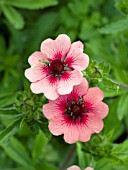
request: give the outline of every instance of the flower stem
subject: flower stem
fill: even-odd
[[[59,169],[60,170],[65,170],[68,166],[70,162],[71,162],[73,158],[76,153],[76,146],[74,145],[72,146],[70,147],[72,148],[70,148],[68,153],[67,153],[66,157],[63,162]]]

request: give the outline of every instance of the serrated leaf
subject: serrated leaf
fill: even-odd
[[[128,94],[125,94],[121,96],[118,103],[117,113],[119,120],[122,120],[124,117],[128,112]]]
[[[22,144],[15,138],[13,137],[14,138],[10,138],[10,139],[7,143],[3,143],[2,146],[8,155],[14,160],[18,163],[22,165],[23,166],[27,166],[29,170],[29,167],[32,167],[32,161],[29,156],[26,150]]]
[[[19,126],[21,119],[21,118],[17,120],[16,120],[5,129],[0,133],[0,145],[4,143],[9,137],[13,135],[19,130]]]
[[[21,14],[14,8],[8,5],[2,5],[2,7],[1,5],[2,11],[9,22],[17,29],[22,29],[24,26],[24,20]]]
[[[12,5],[18,8],[28,9],[33,10],[45,8],[51,6],[57,5],[58,1],[57,3],[57,0],[35,0],[37,1],[33,0],[3,0],[3,3],[10,5]]]
[[[100,33],[107,34],[111,34],[116,33],[127,30],[128,28],[128,18],[122,18],[105,26],[103,28],[99,29]]]
[[[119,144],[113,144],[115,145],[112,151],[112,155],[113,153],[114,155],[118,156],[118,158],[124,161],[128,161],[128,140],[125,140],[123,143]]]

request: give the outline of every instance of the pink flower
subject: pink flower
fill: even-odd
[[[49,39],[47,39],[41,43],[41,52],[36,52],[31,55],[28,60],[28,61],[31,66],[30,68],[25,70],[25,76],[32,82],[30,87],[33,93],[44,93],[47,98],[53,100],[55,100],[61,93],[61,95],[68,94],[72,91],[74,85],[77,85],[81,83],[82,79],[82,75],[81,71],[85,69],[87,67],[89,63],[89,59],[87,55],[83,53],[83,46],[82,42],[78,41],[71,44],[70,39],[67,35],[61,34],[55,40]]]
[[[78,166],[74,165],[70,167],[66,170],[81,170]],[[89,167],[88,167],[83,170],[95,170],[93,168]]]
[[[64,134],[64,140],[68,143],[74,143],[78,141],[80,141],[84,142],[89,141],[92,133],[99,133],[103,128],[103,124],[102,120],[108,113],[108,106],[103,102],[102,102],[104,95],[102,91],[98,88],[97,87],[89,88],[88,90],[88,83],[87,81],[84,77],[81,83],[81,84],[74,86],[73,90],[70,94],[66,95],[62,95],[58,97],[55,101],[49,101],[49,103],[44,105],[42,110],[44,114],[47,119],[50,119],[49,128],[52,134],[57,136],[60,135]]]

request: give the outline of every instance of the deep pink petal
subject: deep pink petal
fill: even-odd
[[[80,49],[82,48],[77,48],[76,45],[71,45],[70,51],[68,53],[65,61],[68,66],[73,68],[75,69],[82,70],[86,69],[89,63],[89,58],[87,54],[83,53],[84,52]]]
[[[78,125],[74,124],[67,124],[67,126],[65,128],[64,135],[64,139],[66,143],[72,144],[78,141],[79,139],[79,134]]]
[[[73,86],[76,85],[80,84],[82,80],[82,73],[80,71],[74,70],[72,71],[66,71],[62,76],[58,84],[57,89],[58,93],[62,95],[67,94],[68,94],[73,90]]]
[[[31,87],[32,92],[36,94],[43,93],[44,93],[45,96],[49,99],[54,100],[59,96],[56,90],[57,88],[58,79],[51,76],[48,76],[43,79],[37,82],[31,84],[30,89]]]
[[[104,96],[104,93],[97,87],[92,87],[94,88],[89,88],[87,92],[84,96],[84,100],[92,105],[95,104],[96,104],[103,100]]]
[[[90,111],[94,113],[99,116],[99,117],[103,119],[104,118],[107,116],[109,110],[108,105],[103,102],[99,102],[99,103],[95,105],[92,105],[91,109],[90,107]]]
[[[54,58],[57,57],[61,59],[63,57],[67,54],[70,48],[71,44],[70,39],[67,35],[63,34],[59,35],[55,40],[50,39],[46,39],[46,40],[42,42],[41,47],[41,51],[48,56],[48,58],[52,59],[56,59]]]
[[[88,117],[87,118],[86,122],[86,126],[92,130],[93,132],[98,133],[103,129],[103,122],[101,118],[97,116],[93,113],[89,112],[90,113],[86,113]]]
[[[44,62],[41,61],[47,61],[47,56],[41,52],[36,52],[38,51],[34,52],[29,58],[28,61],[31,66],[33,66],[34,64],[34,66]]]
[[[54,101],[52,100],[48,102],[50,103],[43,105],[43,110],[42,110],[46,118],[49,119],[53,118],[55,115],[60,114],[66,109],[67,105],[66,101],[67,97],[65,96],[60,96]]]
[[[45,75],[47,75],[49,71],[46,66],[39,64],[41,65],[37,64],[39,65],[35,65],[34,67],[31,67],[25,70],[25,76],[28,80],[29,79],[30,82],[35,82],[42,79],[43,78],[47,76]]]
[[[85,142],[89,141],[92,134],[92,130],[88,128],[85,124],[79,124],[79,128],[78,126],[79,130],[79,141],[84,142]]]
[[[81,170],[78,166],[74,165],[70,167],[66,170]]]
[[[85,95],[88,89],[88,81],[84,78],[82,78],[82,82],[78,85],[75,85],[73,88],[73,92],[78,94],[80,96],[84,95],[84,93]]]

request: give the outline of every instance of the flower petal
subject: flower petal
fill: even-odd
[[[89,141],[92,133],[92,130],[88,128],[85,124],[80,124],[79,127],[79,141],[84,142],[85,142]]]
[[[60,96],[54,101],[50,100],[48,104],[43,105],[43,109],[42,110],[44,114],[47,119],[51,119],[53,117],[58,114],[60,114],[65,111],[65,110],[67,106],[66,99],[68,98],[65,96]]]
[[[29,58],[28,61],[31,66],[36,65],[42,63],[42,61],[47,61],[47,59],[46,55],[41,52],[36,52],[38,51],[34,52]]]
[[[77,41],[77,42],[72,43],[71,48],[77,49],[81,49],[82,53],[83,52],[84,46],[82,42],[81,41]]]
[[[104,93],[97,87],[92,87],[94,88],[89,88],[87,92],[84,96],[84,100],[93,105],[94,104],[98,103],[103,100],[104,96]]]
[[[93,113],[89,112],[90,113],[86,113],[88,117],[87,118],[86,123],[86,127],[87,125],[89,129],[90,128],[93,132],[98,133],[103,129],[103,122],[101,118],[97,116]]]
[[[84,95],[84,93],[85,95],[88,89],[88,81],[84,78],[82,78],[82,82],[78,85],[75,85],[73,88],[73,92],[78,94],[80,96]]]
[[[49,123],[49,126],[48,126],[51,133],[56,136],[61,135],[63,134],[66,129],[66,125],[65,120],[62,114],[58,114],[53,117],[52,118]]]
[[[57,57],[61,59],[63,57],[67,54],[70,48],[71,44],[70,39],[67,35],[63,34],[59,35],[55,40],[50,39],[46,39],[46,40],[42,42],[41,47],[41,51],[47,55],[48,57],[48,58],[52,59],[56,59],[54,58]]]
[[[81,83],[82,79],[82,73],[80,71],[74,70],[72,71],[66,71],[62,76],[58,84],[57,89],[58,93],[62,95],[67,94],[69,94],[72,90],[74,85],[77,85]]]
[[[83,170],[95,170],[93,169],[94,168],[88,167]]]
[[[51,76],[48,76],[43,79],[37,82],[31,84],[30,89],[31,87],[32,92],[36,94],[43,93],[44,93],[45,96],[49,99],[54,100],[59,96],[56,90],[57,89],[57,85],[58,79]]]
[[[46,76],[49,72],[49,71],[46,66],[42,65],[37,65],[33,67],[31,67],[25,70],[25,76],[28,80],[29,79],[30,82],[35,82],[42,79],[42,78],[46,77]]]
[[[80,168],[78,166],[74,165],[70,167],[66,170],[80,170]]]
[[[95,105],[92,105],[91,109],[90,107],[90,111],[94,113],[99,116],[99,117],[103,119],[104,118],[107,116],[109,110],[108,105],[103,102],[99,102],[99,103]]]
[[[66,58],[65,63],[69,65],[68,66],[73,68],[75,69],[82,70],[86,69],[89,63],[89,58],[87,54],[83,53],[84,52],[80,49],[82,48],[78,48],[80,45],[79,46],[75,44],[76,45],[71,45],[70,51],[68,53]]]
[[[64,131],[64,138],[65,142],[70,143],[68,144],[72,144],[78,141],[79,140],[79,136],[78,125],[76,124],[67,124],[67,125]]]

